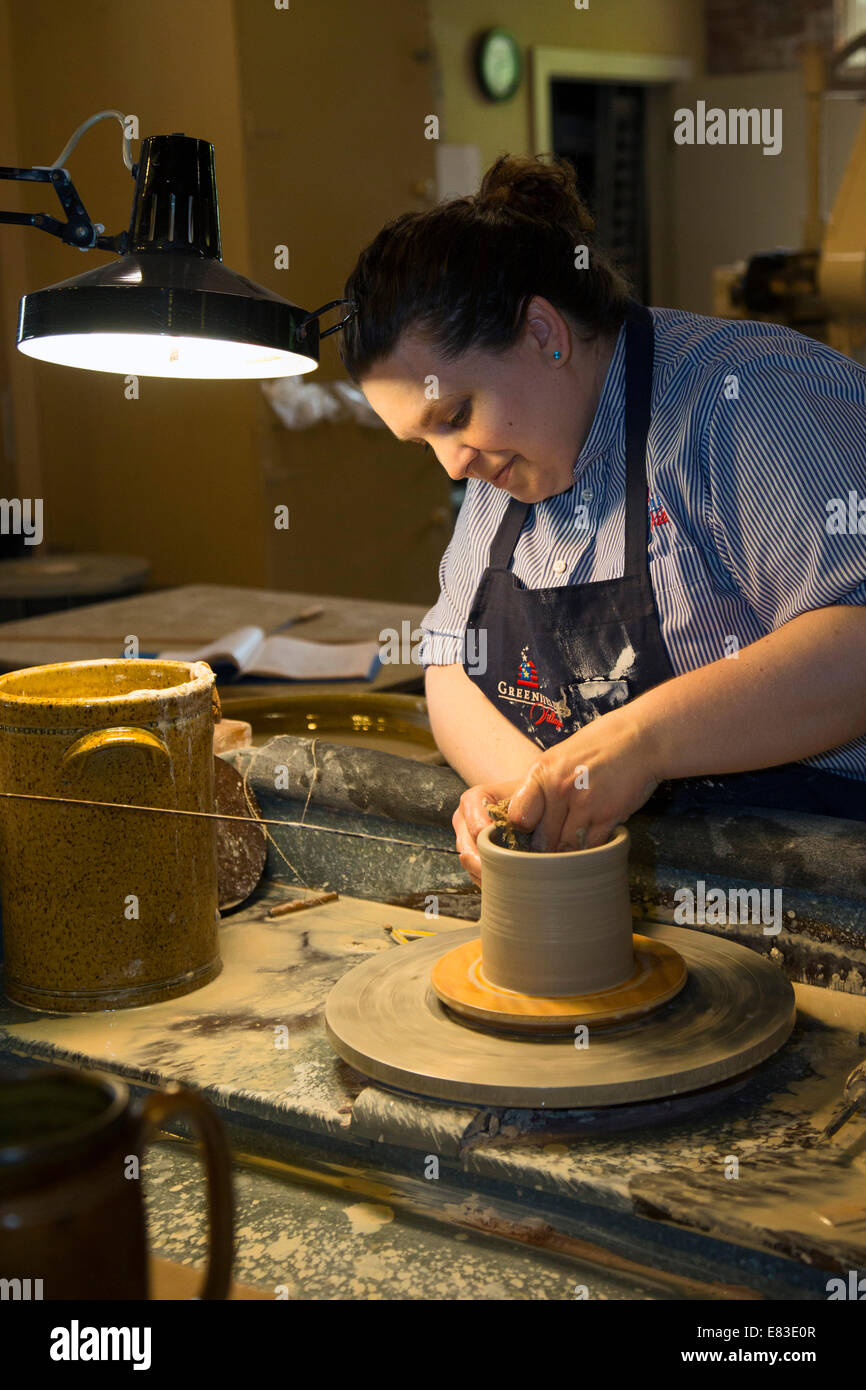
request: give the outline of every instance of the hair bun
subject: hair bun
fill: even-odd
[[[578,193],[574,169],[569,162],[552,157],[534,158],[504,154],[486,172],[476,193],[444,199],[424,211],[406,212],[388,222],[362,252],[344,287],[343,298],[361,303],[361,312],[346,319],[340,346],[340,357],[352,381],[360,386],[373,368],[399,350],[404,333],[418,332],[433,353],[452,363],[471,350],[502,354],[518,343],[526,327],[526,313],[532,298],[544,298],[583,340],[618,334],[628,311],[630,284],[596,239],[593,222]],[[576,275],[575,249],[585,246],[591,253]]]
[[[552,156],[549,164],[540,159],[506,154],[499,157],[485,174],[477,198],[478,205],[489,210],[504,208],[537,220],[571,227],[576,233],[587,234],[594,230],[594,221],[579,194],[574,169],[568,161]]]
[[[513,186],[510,182],[504,181],[491,188],[483,189],[478,196],[487,206],[506,205],[510,202]]]

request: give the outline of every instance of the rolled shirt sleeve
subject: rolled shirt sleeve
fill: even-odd
[[[466,650],[466,629],[473,596],[486,566],[491,539],[497,523],[495,509],[504,510],[504,500],[496,501],[493,515],[482,499],[479,507],[480,486],[477,480],[469,479],[452,537],[439,565],[440,594],[437,602],[425,615],[421,622],[423,637],[419,647],[419,658],[423,666],[463,664]]]
[[[437,602],[424,617],[421,624],[423,636],[419,646],[420,663],[425,667],[432,665],[448,665],[463,662],[465,624],[450,598],[440,567],[440,581],[443,585]]]

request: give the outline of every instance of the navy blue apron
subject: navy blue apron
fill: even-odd
[[[531,505],[511,498],[491,546],[489,561],[474,595],[467,625],[464,670],[497,709],[542,749],[550,748],[591,721],[675,675],[663,643],[649,575],[646,445],[650,419],[653,357],[653,323],[649,310],[630,300],[625,331],[626,506],[623,578],[530,590],[510,570],[513,553]],[[696,802],[771,806],[866,819],[864,783],[795,763],[763,771],[663,783],[653,798],[683,808]],[[486,664],[469,657],[486,653]]]

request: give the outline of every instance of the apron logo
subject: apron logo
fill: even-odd
[[[521,653],[521,660],[518,673],[517,682],[518,685],[533,689],[538,689],[538,678],[536,668],[534,664],[529,658],[528,653],[528,649],[524,647]]]
[[[555,712],[555,708],[549,708],[538,706],[534,706],[531,711],[530,716],[530,720],[533,725],[540,725],[548,722],[552,724],[558,731],[562,731],[562,721],[558,714]]]
[[[665,523],[669,523],[669,518],[659,498],[654,496],[648,496],[648,504],[651,530],[655,527]]]
[[[535,726],[550,722],[558,731],[562,731],[563,721],[570,713],[565,692],[559,701],[553,701],[539,691],[539,682],[537,668],[528,655],[528,647],[522,649],[515,685],[509,685],[505,680],[498,682],[497,688],[499,697],[511,703],[528,705],[529,721]]]

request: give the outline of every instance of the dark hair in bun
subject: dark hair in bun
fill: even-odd
[[[514,344],[523,326],[526,306],[533,295],[543,296],[589,337],[617,330],[623,321],[631,287],[594,240],[594,223],[578,192],[573,166],[565,160],[503,155],[489,168],[476,195],[448,200],[425,212],[406,213],[389,222],[361,253],[344,289],[344,296],[357,302],[358,312],[343,328],[339,353],[350,378],[359,383],[373,365],[393,352],[402,333],[410,328],[425,334],[446,360],[454,360],[471,348],[502,352]],[[588,267],[576,268],[576,247],[588,247]]]

